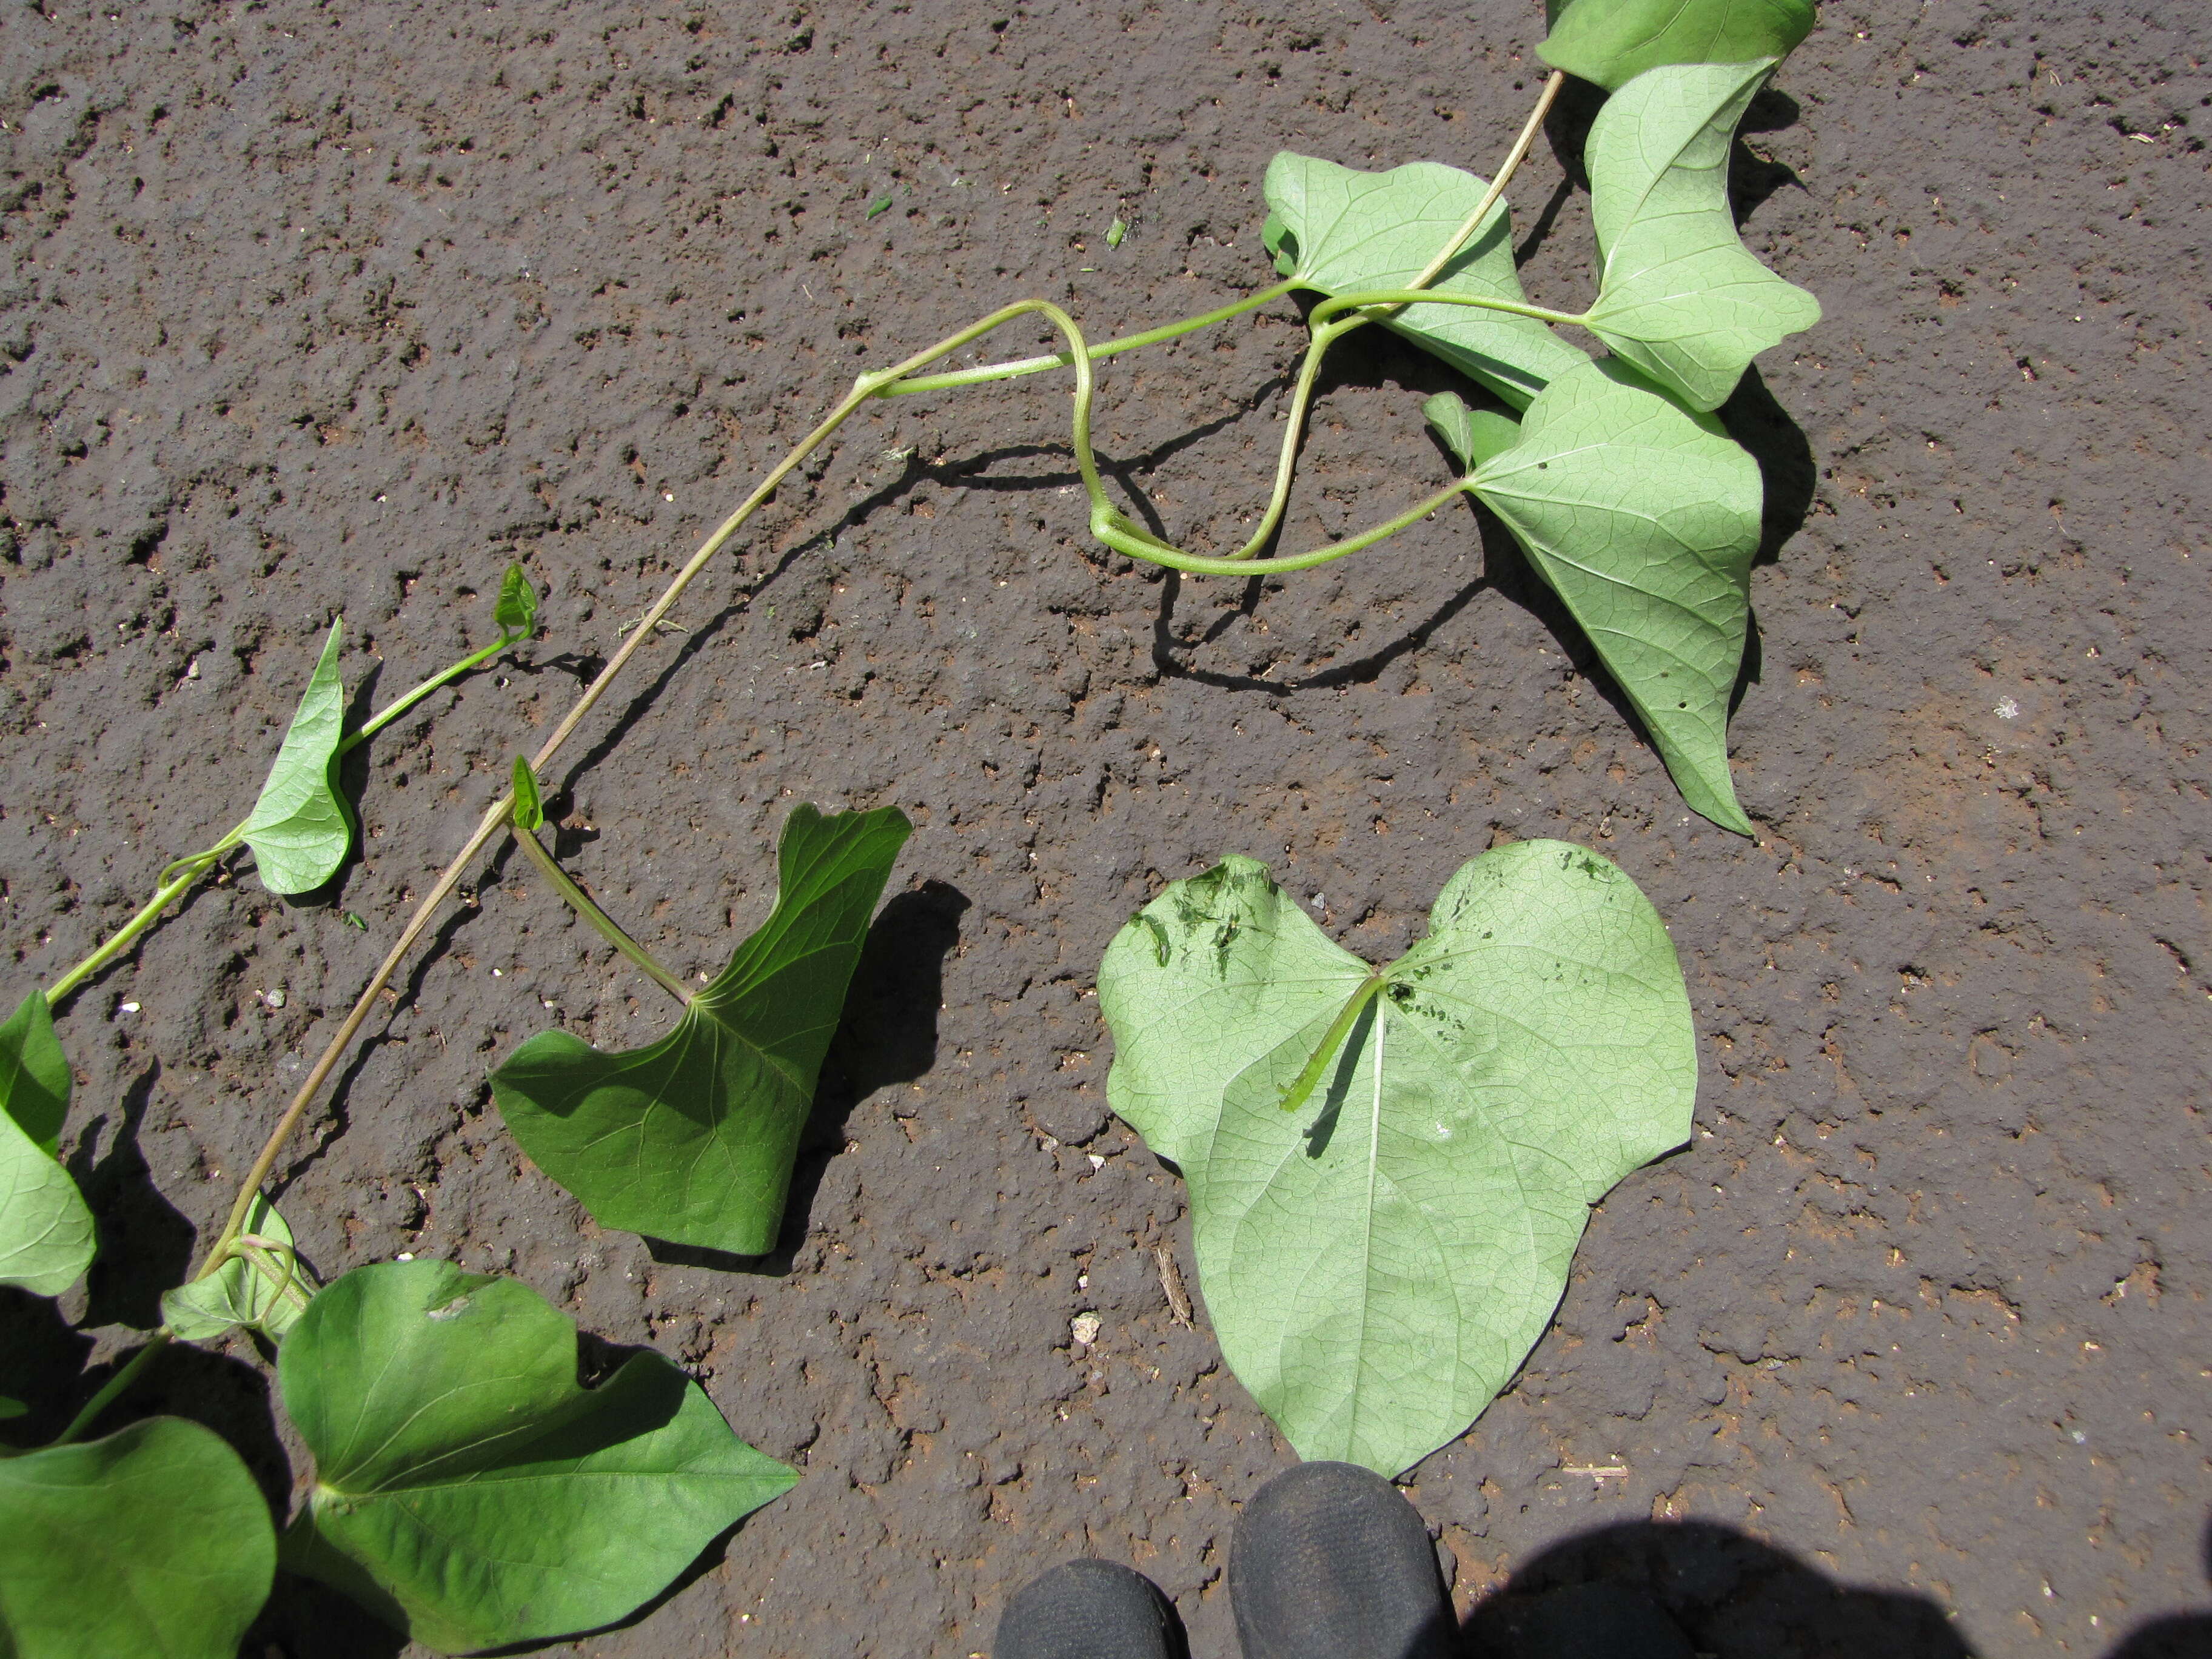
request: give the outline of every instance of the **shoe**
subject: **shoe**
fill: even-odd
[[[1232,1540],[1228,1577],[1243,1659],[1446,1659],[1456,1626],[1430,1537],[1421,1517],[1388,1480],[1358,1465],[1323,1462],[1298,1465],[1273,1478],[1246,1504]]]
[[[1186,1650],[1179,1619],[1162,1592],[1144,1576],[1124,1565],[1094,1559],[1080,1559],[1062,1564],[1034,1579],[1014,1595],[1003,1609],[992,1650],[993,1659],[1184,1659]]]

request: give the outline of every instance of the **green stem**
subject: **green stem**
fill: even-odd
[[[172,862],[160,872],[158,890],[143,908],[93,952],[63,975],[45,994],[50,1008],[125,951],[156,922],[166,908],[194,885],[222,855],[244,842],[248,820],[240,823],[212,848]],[[342,755],[359,745],[436,690],[465,674],[509,647],[519,636],[503,629],[497,641],[465,657],[415,687],[373,717],[361,729],[343,735],[336,752]]]
[[[1089,349],[1092,362],[1164,342],[1232,319],[1287,295],[1300,286],[1295,280],[1285,280],[1208,312],[1103,343]],[[887,397],[923,393],[1011,379],[1073,365],[1074,359],[1067,350],[968,369],[908,379],[886,388],[880,395]]]
[[[180,872],[166,880],[149,901],[127,923],[91,954],[64,973],[44,994],[50,1007],[54,1006],[121,953],[156,922],[166,908],[190,888],[236,841],[237,831],[222,843],[169,867]]]
[[[1401,307],[1415,303],[1465,307],[1500,312],[1554,325],[1586,325],[1588,315],[1565,313],[1488,295],[1406,289],[1348,294],[1333,297],[1316,306],[1310,319],[1318,325],[1335,321],[1346,313],[1370,307]],[[1350,319],[1354,327],[1360,322],[1387,319],[1370,314]],[[1330,337],[1331,341],[1350,330],[1340,325],[1338,333]],[[1316,326],[1316,341],[1322,337]]]
[[[1309,1099],[1362,1013],[1386,981],[1386,969],[1376,969],[1359,983],[1324,1034],[1306,1064],[1283,1096],[1280,1103],[1283,1112],[1295,1112]]]
[[[72,1443],[86,1432],[111,1403],[129,1388],[152,1358],[172,1340],[172,1334],[166,1326],[152,1333],[147,1343],[116,1370],[51,1444],[57,1446]]]
[[[1264,559],[1200,556],[1185,553],[1152,536],[1110,506],[1102,513],[1094,510],[1091,528],[1095,538],[1127,556],[1194,574],[1261,575],[1307,569],[1363,550],[1390,537],[1443,507],[1467,488],[1468,481],[1461,478],[1382,523],[1347,539],[1293,556]]]
[[[1335,341],[1366,322],[1389,320],[1383,313],[1362,312],[1328,328],[1322,326],[1352,307],[1332,300],[1317,307],[1308,320],[1314,331],[1298,375],[1298,391],[1286,420],[1276,478],[1259,535],[1231,557],[1248,558],[1255,554],[1279,523],[1286,507],[1295,461],[1321,361]],[[1407,287],[1396,294],[1425,294],[1492,210],[1529,149],[1565,80],[1564,72],[1554,71],[1548,78],[1537,103],[1474,210]],[[1543,320],[1579,320],[1529,307],[1520,312]],[[1511,303],[1500,301],[1493,308],[1512,310]]]
[[[654,959],[646,950],[589,898],[561,868],[532,833],[516,826],[514,840],[566,902],[616,949],[673,995],[680,1005],[688,1006],[692,996],[683,982]]]
[[[436,690],[466,673],[508,648],[519,636],[503,628],[499,641],[465,657],[415,687],[376,714],[357,731],[343,735],[337,750],[341,756],[362,744]]]
[[[683,566],[530,761],[533,770],[541,773],[614,682],[635,653],[657,635],[657,626],[696,577],[796,468],[864,404],[943,356],[1024,314],[1045,313],[1067,336],[1077,378],[1074,424],[1081,469],[1095,514],[1107,502],[1088,447],[1093,378],[1087,349],[1072,319],[1049,301],[1032,301],[1009,305],[886,370],[858,377],[852,388],[707,538]],[[425,895],[272,1129],[244,1180],[223,1229],[204,1257],[198,1278],[228,1257],[257,1194],[267,1181],[283,1149],[373,1011],[385,987],[435,919],[471,864],[508,825],[514,797],[510,788],[488,807],[471,836]]]

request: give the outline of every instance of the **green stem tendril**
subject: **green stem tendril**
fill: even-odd
[[[691,992],[599,907],[562,871],[532,832],[517,827],[514,840],[562,899],[621,953],[672,994],[682,1006],[690,1005]]]
[[[1285,1113],[1295,1112],[1309,1100],[1367,1006],[1387,982],[1387,969],[1373,969],[1357,987],[1325,1032],[1310,1057],[1281,1098],[1280,1108]]]

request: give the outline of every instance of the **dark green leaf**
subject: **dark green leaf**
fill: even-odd
[[[514,825],[518,833],[529,834],[541,827],[544,821],[542,802],[534,771],[526,757],[519,754],[514,758],[512,768],[514,803],[512,814]]]
[[[616,1621],[665,1588],[715,1536],[794,1483],[796,1474],[736,1439],[704,1393],[658,1353],[635,1353],[597,1389],[578,1386],[575,1327],[528,1286],[431,1261],[359,1267],[319,1293],[280,1349],[279,1376],[286,1409],[316,1459],[314,1486],[283,1541],[285,1565],[341,1588],[428,1646],[447,1653],[550,1638]]]
[[[786,820],[779,853],[779,891],[772,913],[716,979],[699,992],[670,1035],[640,1049],[606,1054],[561,1030],[531,1037],[492,1076],[493,1094],[514,1137],[531,1158],[605,1225],[747,1256],[775,1248],[800,1133],[877,900],[911,825],[896,808],[826,817],[802,804]]]
[[[1507,524],[1542,576],[1562,597],[1638,712],[1687,804],[1716,823],[1745,835],[1752,829],[1736,800],[1727,763],[1726,720],[1747,631],[1749,572],[1760,526],[1761,481],[1756,464],[1708,415],[1692,413],[1616,362],[1589,362],[1553,381],[1528,409],[1519,444],[1485,463],[1473,477],[1472,490]]]
[[[1662,68],[1641,75],[1607,101],[1594,125],[1585,149],[1601,259],[1600,297],[1586,314],[1587,325],[1619,355],[1697,410],[1713,410],[1729,397],[1754,356],[1820,319],[1814,296],[1773,274],[1743,246],[1729,209],[1727,185],[1729,147],[1737,120],[1773,64],[1759,63]]]
[[[265,1196],[257,1195],[247,1216],[241,1255],[231,1256],[216,1273],[163,1293],[161,1303],[164,1322],[179,1340],[200,1342],[217,1341],[235,1328],[255,1329],[280,1340],[295,1322],[315,1291],[314,1277],[297,1258],[290,1228]]]
[[[1556,841],[1495,848],[1462,868],[1436,902],[1429,935],[1386,970],[1301,1111],[1281,1109],[1340,1015],[1378,975],[1328,938],[1254,860],[1232,858],[1199,878],[1173,883],[1115,937],[1099,972],[1098,998],[1115,1043],[1109,1103],[1188,1183],[1199,1279],[1224,1358],[1304,1458],[1346,1459],[1394,1475],[1463,1431],[1523,1361],[1557,1306],[1589,1210],[1625,1174],[1686,1139],[1698,1070],[1690,1010],[1676,956],[1656,913],[1626,877],[1601,857]]]
[[[9,1420],[27,1415],[27,1408],[21,1401],[10,1397],[0,1396],[0,1420]]]
[[[520,637],[527,638],[533,631],[538,611],[538,596],[520,564],[512,562],[504,572],[495,602],[495,622],[500,628]]]
[[[1571,0],[1565,4],[1547,4],[1550,33],[1536,50],[1552,65],[1613,90],[1650,69],[1663,65],[1705,63],[1732,64],[1784,56],[1804,39],[1814,26],[1815,9],[1812,0]]]
[[[238,1455],[215,1433],[192,1422],[155,1417],[88,1443],[49,1447],[0,1460],[0,1653],[27,1659],[234,1659],[246,1629],[268,1597],[276,1550],[266,1502]]]
[[[1439,163],[1412,163],[1376,174],[1357,172],[1325,161],[1284,152],[1271,160],[1264,183],[1271,214],[1261,237],[1281,274],[1331,295],[1402,289],[1413,280],[1478,204],[1487,187],[1484,179]],[[1468,307],[1416,304],[1394,315],[1386,324],[1445,362],[1479,380],[1518,408],[1551,379],[1584,359],[1583,354],[1535,319]],[[1432,287],[1524,303],[1511,246],[1509,207],[1501,198]]]
[[[0,1027],[0,1105],[36,1146],[51,1156],[56,1153],[72,1086],[71,1071],[55,1032],[47,1000],[43,992],[33,991]]]
[[[1496,411],[1471,410],[1455,392],[1443,392],[1429,398],[1422,407],[1426,423],[1457,460],[1463,472],[1471,472],[1492,456],[1510,448],[1520,439],[1520,423]]]
[[[351,809],[337,787],[336,767],[343,735],[343,694],[338,664],[343,621],[333,623],[319,659],[243,834],[254,853],[263,884],[272,892],[289,896],[322,886],[337,871],[350,845],[354,824]]]
[[[0,1285],[16,1286],[42,1296],[58,1296],[81,1275],[96,1252],[94,1219],[72,1178],[57,1160],[58,1140],[71,1087],[70,1067],[56,1037],[44,994],[34,989],[0,1028]]]

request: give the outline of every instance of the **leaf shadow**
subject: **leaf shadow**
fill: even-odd
[[[1784,1550],[1717,1522],[1636,1521],[1601,1527],[1555,1543],[1527,1562],[1474,1607],[1462,1631],[1460,1659],[1538,1659],[1538,1656],[1634,1654],[1653,1659],[1851,1659],[1876,1652],[1890,1659],[1971,1659],[1969,1650],[1937,1602],[1916,1592],[1846,1586]]]
[[[938,1048],[938,1015],[943,1003],[943,967],[958,945],[961,918],[972,904],[968,896],[949,884],[932,879],[893,896],[872,921],[845,997],[839,1024],[824,1061],[797,1155],[776,1249],[763,1257],[742,1257],[717,1250],[647,1237],[647,1249],[655,1261],[772,1277],[785,1277],[805,1237],[812,1204],[830,1164],[844,1149],[847,1122],[860,1103],[884,1090],[920,1079],[934,1068]]]
[[[88,1300],[84,1324],[122,1324],[146,1330],[161,1324],[161,1291],[183,1281],[197,1239],[197,1229],[161,1194],[139,1145],[139,1136],[161,1067],[154,1061],[125,1090],[106,1152],[94,1162],[94,1151],[106,1114],[89,1123],[69,1161],[69,1168],[99,1223],[99,1253],[86,1277]]]
[[[0,1442],[12,1445],[44,1443],[65,1425],[79,1401],[75,1381],[94,1345],[93,1339],[70,1324],[57,1298],[40,1297],[15,1287],[0,1287],[0,1394],[19,1400],[27,1408],[25,1416],[0,1423]]]

